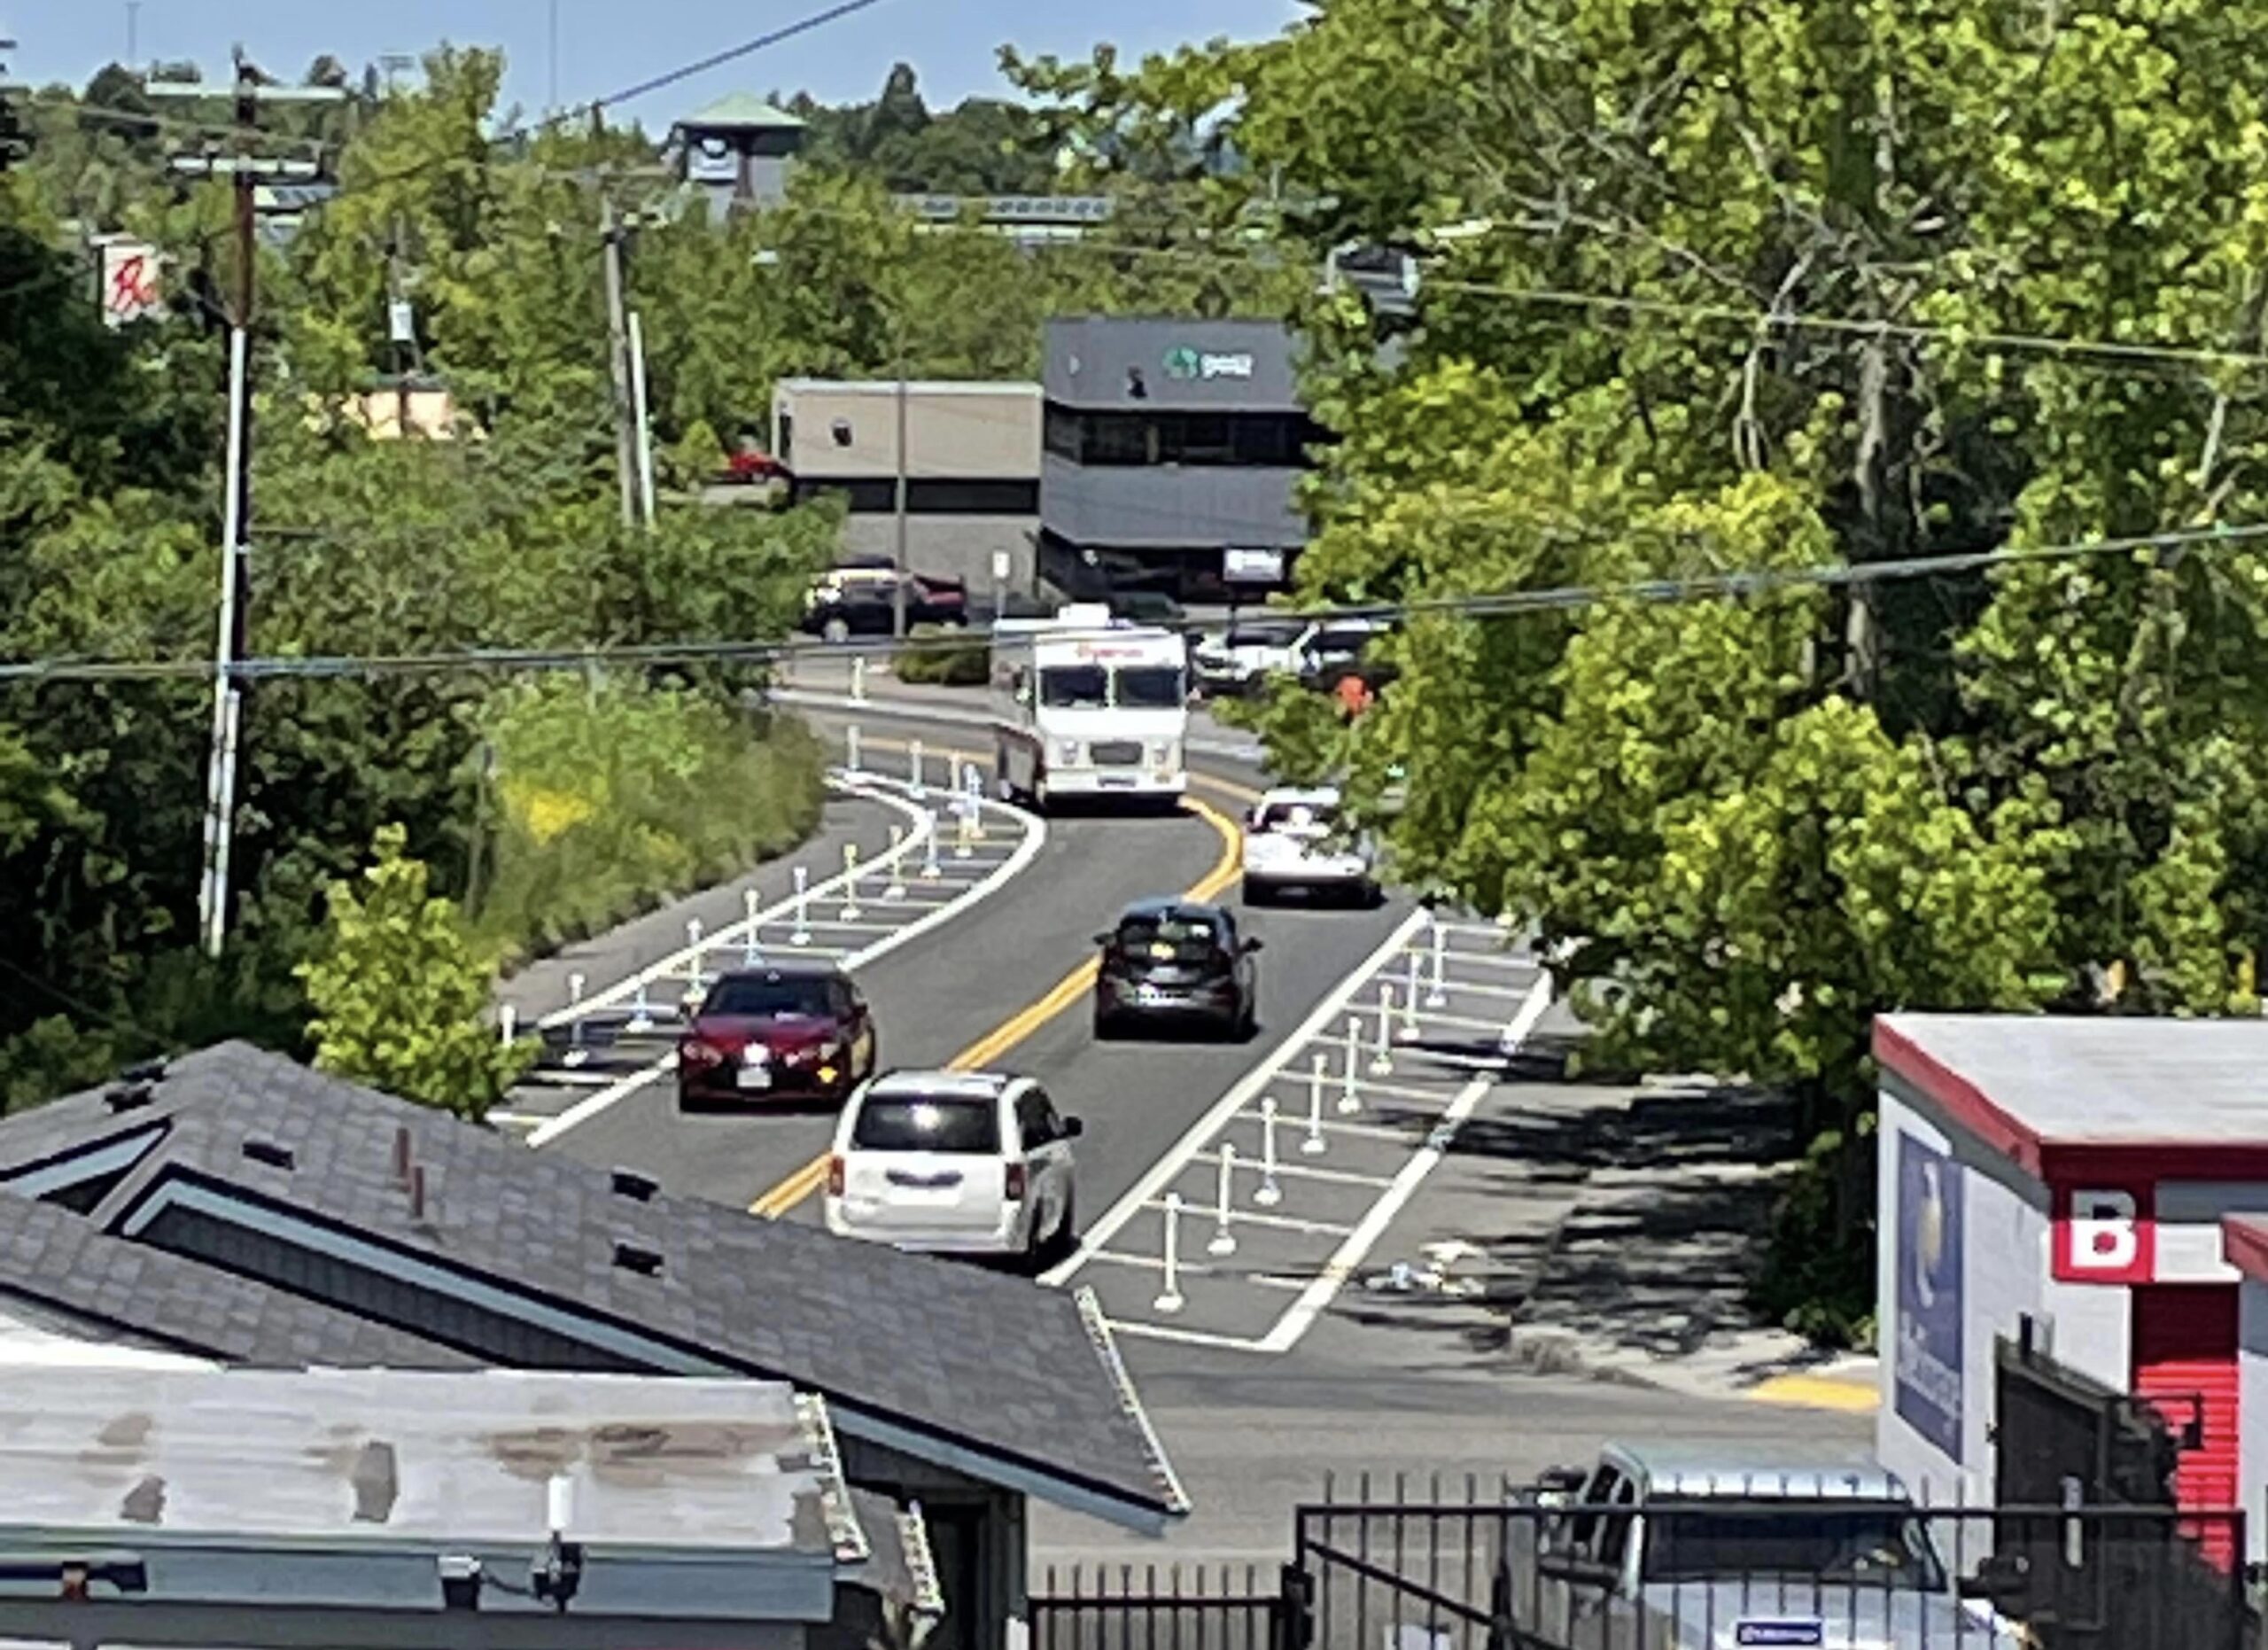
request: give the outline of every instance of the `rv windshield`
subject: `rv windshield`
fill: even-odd
[[[1040,704],[1046,708],[1104,708],[1107,704],[1107,673],[1100,665],[1073,665],[1045,668],[1039,672]]]
[[[1146,710],[1171,710],[1183,704],[1186,698],[1182,671],[1171,665],[1124,666],[1115,671],[1115,703],[1120,708]]]

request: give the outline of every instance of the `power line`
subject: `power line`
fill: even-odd
[[[1265,610],[1265,618],[1301,622],[1392,619],[1438,614],[1493,619],[1576,610],[1618,602],[1666,603],[1745,597],[1778,590],[1845,588],[2002,566],[2161,550],[2210,550],[2268,538],[2268,523],[2238,526],[2192,529],[2042,547],[2014,547],[1860,564],[1736,570],[1683,577],[1387,602]],[[412,654],[247,658],[235,663],[237,675],[252,679],[372,680],[423,675],[533,673],[710,664],[783,664],[806,658],[952,650],[989,642],[988,631],[970,630],[905,640],[858,642],[721,641],[528,649],[477,649]],[[0,664],[0,682],[42,684],[209,677],[211,658],[117,659],[62,658]]]

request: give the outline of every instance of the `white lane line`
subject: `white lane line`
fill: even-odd
[[[1138,1321],[1111,1319],[1110,1326],[1113,1333],[1184,1344],[1248,1352],[1259,1352],[1264,1350],[1262,1343],[1244,1338],[1177,1328]]]
[[[1321,1125],[1326,1135],[1339,1133],[1351,1137],[1385,1141],[1406,1147],[1412,1137],[1406,1129],[1371,1125],[1354,1124],[1327,1119]],[[1248,1109],[1239,1114],[1239,1118],[1260,1122],[1264,1115],[1256,1109]],[[1280,1112],[1278,1117],[1278,1126],[1284,1126],[1285,1119]],[[1304,1130],[1305,1125],[1302,1120],[1297,1126]]]
[[[1091,1253],[1104,1247],[1116,1233],[1172,1184],[1192,1159],[1223,1126],[1253,1102],[1344,1013],[1347,1005],[1370,981],[1376,969],[1394,956],[1428,920],[1423,909],[1414,911],[1365,959],[1317,1004],[1314,1011],[1263,1061],[1250,1070],[1196,1121],[1112,1208],[1091,1227],[1073,1254],[1042,1275],[1041,1282],[1058,1287],[1075,1275]]]
[[[1045,845],[1048,830],[1043,818],[988,798],[982,806],[1019,821],[1025,832],[1021,842],[991,873],[957,899],[923,915],[841,960],[844,971],[854,971],[891,953],[988,899],[1035,860]],[[607,1109],[675,1068],[677,1058],[673,1048],[646,1070],[591,1096],[541,1125],[528,1136],[528,1145],[540,1148]]]
[[[1446,1152],[1459,1126],[1468,1119],[1498,1080],[1493,1073],[1474,1077],[1456,1097],[1423,1148],[1405,1164],[1392,1185],[1367,1213],[1318,1274],[1260,1343],[1260,1349],[1275,1354],[1290,1350],[1319,1317]],[[1549,976],[1540,980],[1503,1034],[1508,1051],[1524,1041],[1551,1001]]]
[[[1236,1209],[1231,1210],[1231,1224],[1246,1224],[1318,1236],[1346,1236],[1356,1229],[1342,1224],[1317,1221],[1269,1213],[1254,1209]],[[1164,1206],[1161,1202],[1149,1206],[1161,1210]],[[1206,1212],[1200,1208],[1194,1211],[1200,1216]]]
[[[1320,1167],[1303,1163],[1280,1162],[1274,1171],[1280,1178],[1304,1179],[1318,1182],[1383,1187],[1392,1184],[1392,1177]],[[1192,1160],[1217,1166],[1223,1155],[1216,1148],[1197,1153]],[[1234,1161],[1250,1171],[1260,1172],[1254,1157],[1242,1155]],[[1242,1218],[1241,1211],[1232,1210],[1232,1219]],[[1298,1126],[1302,1132],[1306,1126],[1303,1122]]]

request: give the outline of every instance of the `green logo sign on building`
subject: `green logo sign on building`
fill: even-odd
[[[1167,377],[1178,381],[1208,381],[1217,378],[1250,379],[1254,374],[1254,357],[1248,353],[1206,353],[1184,345],[1168,351],[1162,360]]]

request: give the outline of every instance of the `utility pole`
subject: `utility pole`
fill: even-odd
[[[629,420],[630,397],[626,368],[627,345],[621,247],[625,232],[618,224],[611,198],[604,195],[605,183],[602,178],[602,233],[609,333],[609,362],[616,416],[618,471],[623,523],[626,527],[636,525],[635,478],[636,461]]]
[[[548,98],[546,115],[555,114],[559,108],[559,0],[549,0],[548,13]]]
[[[641,315],[634,310],[628,313],[627,326],[633,432],[635,440],[641,513],[645,530],[653,532],[656,523],[656,501],[651,434],[648,404],[645,355]]]
[[[263,157],[252,152],[260,137],[259,113],[262,104],[335,102],[345,98],[342,88],[275,86],[238,51],[233,88],[225,92],[198,83],[153,82],[144,90],[152,97],[206,98],[227,96],[233,101],[237,140],[234,152],[223,154],[214,146],[171,157],[170,168],[177,176],[229,178],[233,185],[237,269],[230,322],[228,437],[212,732],[199,916],[203,946],[210,956],[221,955],[227,927],[236,789],[243,703],[239,663],[247,652],[252,399],[251,330],[255,317],[258,184],[261,180],[313,179],[320,171],[313,160]]]
[[[908,554],[908,471],[909,389],[906,356],[901,331],[897,353],[897,377],[896,389],[896,468],[894,502],[894,560],[893,637],[903,642],[907,634],[909,562]]]

